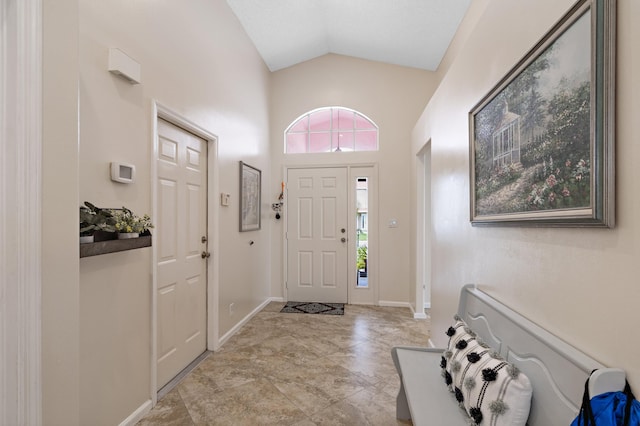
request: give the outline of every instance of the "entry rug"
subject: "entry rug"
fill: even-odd
[[[344,315],[344,303],[331,303],[309,302],[294,302],[290,301],[282,308],[281,313],[302,313],[315,314],[338,315]]]

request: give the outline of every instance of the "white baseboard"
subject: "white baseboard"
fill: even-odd
[[[416,313],[415,310],[411,304],[407,302],[384,301],[380,300],[378,303],[379,306],[386,307],[398,307],[409,308],[411,311],[414,319],[426,319],[427,315],[423,312],[424,313]]]
[[[426,319],[427,317],[427,316],[424,312],[424,311],[420,313],[415,311],[415,310],[411,304],[410,307],[410,308],[412,312],[414,320],[415,319]]]
[[[134,412],[121,422],[119,426],[133,426],[137,423],[147,414],[151,411],[152,405],[152,400],[147,400],[138,408]]]
[[[284,298],[282,297],[270,297],[269,300],[271,302],[285,302]]]
[[[227,341],[236,333],[238,332],[240,328],[244,325],[259,312],[267,305],[272,301],[272,298],[268,298],[262,303],[247,315],[226,333],[219,339],[215,348],[219,348]]]
[[[384,307],[397,307],[410,308],[411,310],[411,304],[407,302],[386,301],[380,300],[378,303],[379,306]]]

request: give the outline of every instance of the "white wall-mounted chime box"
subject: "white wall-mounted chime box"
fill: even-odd
[[[135,176],[136,172],[135,165],[118,162],[112,162],[110,166],[111,174],[111,180],[116,182],[128,184],[135,182]]]
[[[131,84],[139,84],[141,81],[141,67],[139,63],[118,48],[109,48],[108,59],[108,71],[126,80]]]

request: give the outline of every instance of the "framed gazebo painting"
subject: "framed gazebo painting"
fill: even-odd
[[[614,227],[615,47],[615,0],[580,0],[470,112],[470,217],[472,225],[564,226]]]

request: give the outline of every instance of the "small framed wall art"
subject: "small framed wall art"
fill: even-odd
[[[240,232],[259,230],[261,227],[261,170],[240,161],[240,180],[239,184],[240,188],[239,229]]]

